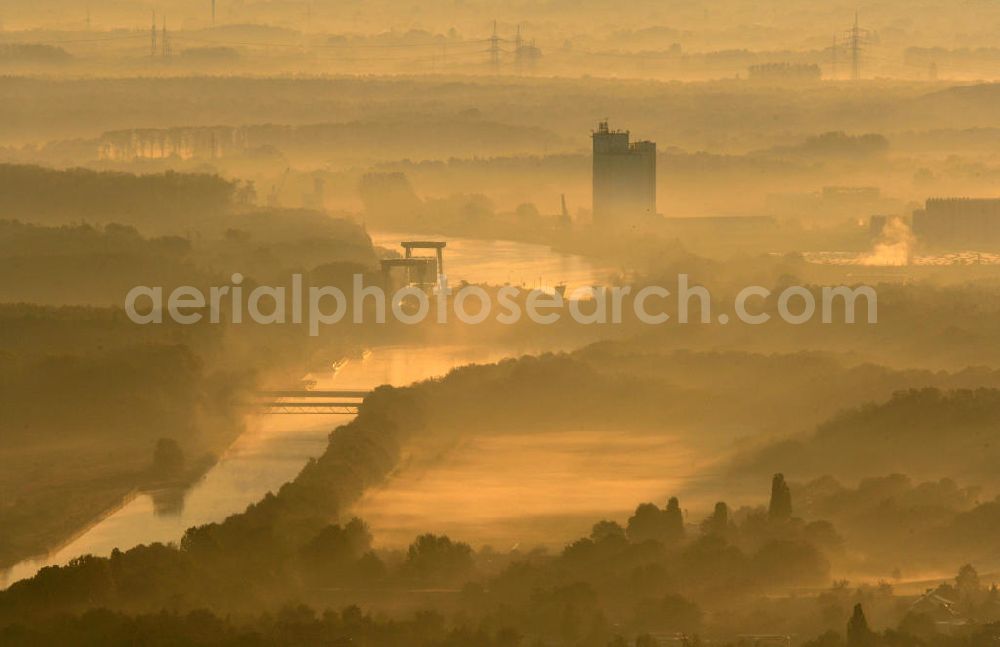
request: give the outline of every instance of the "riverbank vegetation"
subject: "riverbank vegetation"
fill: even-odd
[[[508,433],[513,428],[541,433],[553,428],[659,427],[684,421],[685,403],[709,401],[708,393],[674,392],[662,381],[620,371],[630,360],[607,346],[597,355],[531,357],[453,371],[447,378],[406,388],[381,388],[366,400],[357,419],[332,433],[327,451],[278,491],[223,522],[190,529],[178,546],[153,545],[115,552],[110,558],[83,557],[64,567],[52,567],[0,594],[0,613],[13,637],[34,635],[52,614],[76,614],[98,606],[112,611],[60,621],[67,631],[151,631],[159,609],[170,609],[178,629],[207,616],[188,615],[204,607],[216,614],[279,609],[294,601],[334,608],[353,602],[397,618],[432,605],[442,616],[427,645],[454,635],[514,636],[559,645],[607,645],[620,636],[688,634],[733,635],[751,629],[811,635],[843,630],[856,603],[863,602],[872,621],[908,635],[936,634],[912,607],[918,597],[892,590],[917,574],[990,558],[997,508],[975,488],[948,480],[920,483],[898,475],[863,480],[854,488],[828,476],[807,482],[789,481],[781,474],[763,478],[753,477],[736,489],[759,493],[693,508],[675,499],[644,503],[619,519],[594,520],[590,535],[567,542],[561,551],[475,548],[454,537],[422,533],[403,553],[374,545],[367,525],[351,516],[351,505],[364,491],[390,478],[405,454],[410,464],[472,435]],[[886,572],[880,586],[827,585],[833,568]],[[989,588],[976,583],[975,606],[962,612],[982,623],[998,620],[1000,611]],[[316,631],[334,626],[344,617],[330,612],[321,620],[310,611],[288,608],[277,615],[297,618]],[[214,623],[221,635],[268,631],[262,617]],[[738,356],[681,357],[671,370],[694,376],[693,365],[736,360]],[[751,364],[773,364],[778,358],[742,356],[746,376],[755,375]],[[388,626],[385,634],[371,635],[371,645],[395,644]],[[611,397],[620,405],[613,415],[601,403]],[[812,592],[804,597],[785,597],[790,589]],[[571,400],[577,406],[552,408],[551,403]],[[739,402],[733,402],[732,416],[745,415]],[[89,626],[101,616],[108,624],[101,629]],[[356,639],[367,631],[357,626],[348,633]],[[820,373],[815,359],[802,367]],[[942,588],[938,594],[964,599]],[[693,410],[689,424],[704,414]],[[915,379],[904,371],[896,379]],[[913,462],[915,473],[927,466]],[[837,370],[827,363],[822,374]]]
[[[8,187],[0,204],[0,397],[0,491],[0,568],[56,547],[142,489],[185,486],[203,473],[242,430],[254,388],[297,384],[308,366],[340,358],[357,344],[349,338],[313,340],[298,327],[199,325],[136,326],[123,311],[124,296],[135,285],[207,287],[227,283],[233,270],[245,272],[249,284],[334,268],[370,272],[378,258],[367,235],[355,224],[308,211],[241,210],[232,184],[215,176],[172,174],[142,177],[126,174],[0,166],[0,183]],[[164,460],[164,448],[175,447],[174,457]]]

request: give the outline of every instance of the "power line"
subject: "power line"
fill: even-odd
[[[31,40],[31,44],[48,45],[57,45],[82,43],[103,42],[126,40],[132,40],[147,37],[144,31],[140,30],[131,33],[125,34],[112,35],[101,37],[70,39],[52,40],[41,41]],[[8,43],[12,40],[8,38]],[[11,36],[8,32],[7,36]]]
[[[430,50],[429,55],[419,56],[408,55],[379,57],[365,56],[357,58],[349,54],[337,56],[313,56],[317,59],[355,63],[391,61],[432,62],[452,59],[459,63],[487,54],[495,70],[499,71],[503,55],[517,54],[518,45],[525,46],[519,30],[514,39],[503,38],[498,34],[495,20],[492,34],[487,38],[458,41],[411,43],[373,43],[369,42],[351,43],[284,43],[264,41],[250,41],[220,38],[207,38],[168,31],[166,16],[159,16],[152,10],[149,31],[144,34],[141,29],[131,33],[110,35],[102,37],[68,39],[48,41],[52,44],[124,41],[148,38],[150,58],[171,58],[175,43],[191,43],[230,46],[292,49],[304,52],[375,50],[413,50],[415,55],[419,50]],[[516,49],[510,50],[503,47],[503,43],[514,43]]]
[[[320,56],[314,57],[318,60],[324,60],[355,63],[362,62],[404,61],[411,62],[431,62],[440,58],[435,54],[419,57],[406,56],[388,57],[375,57],[365,56],[360,58],[339,56]],[[484,54],[490,51],[481,49],[480,50],[461,52],[453,54],[448,54],[450,58],[463,58],[480,57]]]
[[[490,56],[490,62],[495,74],[499,71],[500,57],[499,38],[497,34],[497,24],[495,19],[493,22],[493,30],[490,39],[490,46],[489,50]]]
[[[439,48],[443,46],[454,48],[477,46],[481,47],[484,43],[489,43],[490,39],[465,40],[460,42],[406,43],[355,43],[335,44],[311,43],[305,46],[301,44],[258,41],[244,41],[224,39],[201,38],[196,36],[177,36],[175,32],[170,34],[172,40],[210,44],[252,47],[257,46],[262,47],[300,49],[304,47],[312,49],[344,49],[344,50],[373,48],[378,49],[397,49]],[[32,40],[31,43],[49,45],[107,42],[151,38],[151,33],[140,30],[129,33],[87,38],[56,39],[40,41]],[[153,11],[152,24],[158,33],[161,29],[156,23],[156,15]],[[155,38],[159,46],[159,32]],[[499,42],[507,42],[501,38]]]
[[[254,47],[266,47],[300,49],[304,47],[315,49],[358,49],[375,48],[379,49],[408,48],[437,48],[443,46],[440,42],[428,43],[365,43],[343,44],[331,44],[315,43],[306,45],[291,43],[281,43],[258,41],[242,41],[222,39],[202,38],[194,36],[175,36],[175,40],[181,40],[209,44]],[[464,41],[457,43],[445,43],[450,47],[481,45],[492,39],[481,39]]]
[[[858,15],[856,11],[854,25],[847,33],[847,43],[851,56],[851,66],[852,80],[856,81],[861,79],[861,58],[864,47],[870,43],[870,31],[863,29],[859,27]]]

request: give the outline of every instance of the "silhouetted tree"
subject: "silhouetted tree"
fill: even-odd
[[[847,627],[847,647],[871,647],[875,642],[875,635],[869,627],[861,603],[855,605],[852,616],[849,621]]]
[[[664,512],[664,522],[666,537],[666,541],[677,541],[684,537],[684,523],[683,516],[677,497],[671,497]]]
[[[772,488],[769,509],[769,519],[776,521],[784,521],[790,519],[792,514],[792,503],[790,490],[784,478],[783,474],[779,473],[774,475],[772,482]]]
[[[701,527],[703,534],[710,536],[727,537],[730,531],[730,526],[731,522],[729,508],[725,502],[718,502],[715,506],[713,513],[703,521]]]
[[[959,593],[963,598],[973,596],[981,591],[981,584],[980,579],[976,570],[971,564],[965,564],[959,571],[955,580],[957,589]]]
[[[627,523],[627,535],[630,541],[639,542],[662,539],[663,531],[663,517],[662,512],[654,503],[644,503],[639,505]]]
[[[621,525],[614,521],[607,520],[603,520],[593,525],[591,533],[591,540],[595,542],[599,542],[605,539],[610,538],[620,539],[624,540],[626,536],[625,530]]]
[[[405,568],[407,572],[421,579],[439,581],[454,581],[468,575],[473,567],[473,559],[471,547],[467,544],[453,541],[446,536],[437,536],[429,533],[418,537],[408,550]]]
[[[652,503],[640,504],[633,515],[628,521],[626,531],[629,540],[635,542],[654,540],[672,544],[684,536],[683,517],[677,498],[671,498],[666,509],[662,510]]]
[[[958,602],[963,613],[974,616],[977,615],[977,609],[984,598],[982,585],[977,570],[970,564],[965,564],[960,569],[955,579],[955,590],[957,594]]]
[[[332,579],[340,575],[370,550],[372,537],[366,524],[358,518],[354,518],[344,526],[338,525],[329,525],[323,529],[308,543],[300,551],[304,568],[310,576],[321,579]]]

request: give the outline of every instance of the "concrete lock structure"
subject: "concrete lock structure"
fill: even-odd
[[[429,288],[437,285],[444,274],[444,266],[443,251],[447,244],[443,241],[404,241],[400,243],[404,250],[405,257],[401,259],[386,259],[381,261],[384,285],[387,289],[391,288],[391,271],[395,268],[403,268],[406,272],[405,284],[425,288]],[[417,249],[430,249],[436,252],[435,257],[415,256],[413,251]]]

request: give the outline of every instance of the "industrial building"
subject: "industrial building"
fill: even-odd
[[[922,243],[936,247],[947,246],[978,247],[989,246],[994,247],[1000,245],[1000,199],[942,198],[944,199],[927,199],[924,209],[914,210],[912,230]]]
[[[606,227],[633,226],[656,216],[656,144],[650,141],[630,142],[630,131],[611,130],[607,121],[602,121],[592,135],[593,143],[593,217],[595,225]]]

